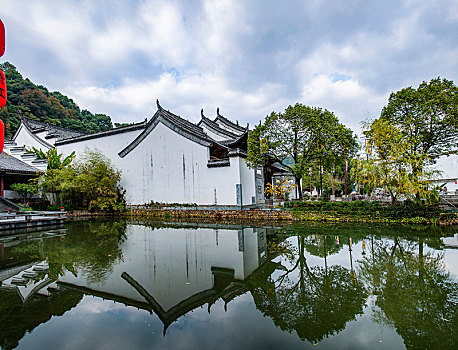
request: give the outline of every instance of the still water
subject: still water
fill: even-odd
[[[403,227],[323,225],[280,228],[173,223],[131,223],[123,221],[74,222],[61,229],[51,229],[0,239],[0,347],[6,349],[337,349],[458,349],[458,232],[451,227],[446,231],[424,227],[410,228]]]

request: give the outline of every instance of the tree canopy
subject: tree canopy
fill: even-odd
[[[123,192],[120,186],[121,173],[111,164],[110,160],[98,151],[91,151],[87,150],[76,162],[64,167],[48,169],[45,175],[41,186],[46,193],[57,193],[64,204],[70,204],[74,206],[87,208],[91,210],[116,211],[124,209],[124,205]]]
[[[356,139],[352,131],[339,122],[338,118],[331,112],[317,107],[309,107],[298,103],[294,106],[290,106],[282,113],[272,113],[250,133],[248,140],[248,153],[247,164],[252,167],[265,166],[269,160],[280,163],[292,173],[296,180],[296,184],[300,186],[300,181],[309,165],[313,163],[318,166],[330,168],[334,162],[342,162],[347,153],[355,153],[357,146]],[[300,197],[303,195],[299,190]]]
[[[390,95],[388,103],[383,109],[380,117],[367,125],[365,133],[370,140],[375,152],[375,158],[363,163],[363,174],[364,180],[369,187],[384,187],[389,192],[394,203],[398,195],[415,193],[417,198],[434,197],[428,189],[426,181],[434,175],[434,171],[429,166],[435,164],[439,157],[458,153],[458,145],[456,141],[458,137],[458,89],[453,82],[445,79],[435,78],[428,83],[423,81],[417,89],[408,87]]]
[[[458,137],[458,87],[451,81],[438,77],[428,82],[422,82],[417,89],[408,87],[390,95],[387,105],[383,108],[380,119],[385,120],[398,129],[407,142],[404,152],[405,156],[417,162],[413,172],[421,171],[424,166],[435,163],[440,156],[458,153],[458,145],[456,141]]]

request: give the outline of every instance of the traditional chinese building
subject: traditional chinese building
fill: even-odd
[[[264,187],[262,171],[251,169],[246,166],[248,126],[243,127],[220,115],[218,108],[216,117],[212,120],[208,118],[201,111],[201,119],[197,125],[163,108],[157,100],[157,111],[150,119],[134,124],[87,135],[82,133],[24,118],[11,143],[6,145],[6,151],[17,158],[26,155],[32,147],[46,151],[55,147],[66,156],[75,150],[77,157],[87,149],[101,151],[122,174],[121,186],[126,190],[126,202],[133,205],[155,202],[170,203],[194,203],[202,205],[225,205],[242,207],[262,202],[264,198]]]

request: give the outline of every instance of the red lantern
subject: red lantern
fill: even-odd
[[[4,145],[4,124],[2,120],[0,120],[0,153],[2,153]]]
[[[456,178],[455,183],[456,184],[458,184],[458,180]]]
[[[3,55],[5,51],[5,28],[3,23],[0,19],[0,57],[3,56]]]
[[[7,99],[7,93],[6,78],[3,72],[0,69],[0,108],[4,107],[6,103]]]

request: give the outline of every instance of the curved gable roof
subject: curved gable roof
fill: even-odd
[[[58,140],[70,138],[85,135],[84,132],[68,128],[66,128],[55,125],[50,124],[40,121],[23,117],[21,119],[24,124],[34,133],[45,131],[47,132],[46,138],[57,138]]]
[[[157,99],[157,107],[158,109],[146,126],[142,133],[118,154],[119,156],[123,158],[140,144],[160,122],[172,130],[186,138],[204,146],[210,146],[212,141],[204,132],[202,128],[162,108]]]
[[[40,137],[35,134],[39,131],[35,131],[28,124],[24,122],[23,118],[20,125],[15,134],[11,140],[15,141],[23,127],[27,133],[36,141],[49,149],[54,149],[55,147]]]
[[[244,132],[247,128],[248,130],[248,126],[245,128],[235,123],[234,123],[220,114],[219,112],[219,108],[217,108],[217,116],[214,121],[215,123],[226,126],[226,127],[235,131],[240,134]]]
[[[238,135],[226,129],[221,128],[217,123],[213,121],[206,117],[203,113],[203,108],[201,111],[201,119],[197,125],[199,125],[197,126],[203,125],[209,129],[212,132],[222,137],[224,137],[228,139],[233,139],[238,137]]]

